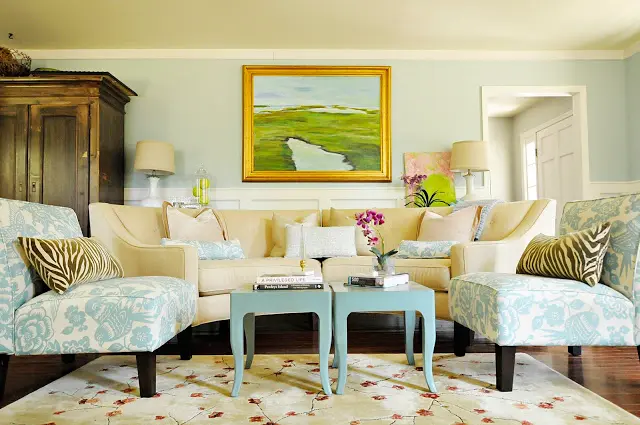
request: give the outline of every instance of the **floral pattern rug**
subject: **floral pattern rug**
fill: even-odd
[[[120,424],[251,424],[274,425],[318,424],[361,425],[384,424],[392,425],[416,424],[452,425],[473,424],[547,425],[578,424],[640,424],[639,419],[566,378],[525,354],[518,353],[513,393],[501,393],[495,390],[494,354],[469,354],[461,359],[449,354],[434,355],[434,373],[439,393],[427,392],[421,367],[408,366],[404,355],[396,354],[349,355],[349,378],[344,395],[325,396],[321,389],[317,355],[257,355],[251,369],[246,371],[239,398],[229,397],[233,381],[232,356],[196,356],[190,361],[181,361],[174,356],[158,356],[157,395],[148,399],[140,399],[134,356],[104,356],[0,410],[0,423],[5,425]],[[330,369],[334,383],[338,370]]]

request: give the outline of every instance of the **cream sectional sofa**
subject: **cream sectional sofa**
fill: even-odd
[[[253,281],[259,273],[283,273],[299,270],[299,260],[268,256],[273,246],[271,225],[273,212],[296,219],[318,212],[318,225],[329,226],[332,213],[350,216],[361,210],[252,210],[216,210],[229,239],[238,239],[247,257],[243,260],[198,260],[195,248],[186,246],[160,246],[160,239],[165,236],[161,209],[96,203],[90,206],[91,234],[107,245],[121,261],[126,275],[161,275],[182,278],[198,286],[199,293],[198,310],[194,325],[228,319],[230,304],[229,292]],[[462,274],[479,271],[514,272],[517,262],[527,243],[538,233],[554,234],[555,230],[555,200],[539,200],[498,204],[490,214],[480,241],[454,245],[450,259],[396,259],[396,271],[409,273],[412,280],[436,290],[436,314],[439,319],[450,320],[448,309],[448,287],[451,278]],[[397,247],[401,240],[416,240],[424,210],[416,208],[379,209],[385,214],[384,236],[388,249]],[[307,260],[307,267],[323,274],[325,281],[343,281],[351,273],[368,271],[371,267],[371,257],[360,256],[344,258],[330,258],[323,261]],[[447,215],[453,210],[449,208],[428,208],[441,215]],[[194,215],[197,211],[186,209],[185,213]]]

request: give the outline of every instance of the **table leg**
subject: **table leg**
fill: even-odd
[[[415,365],[414,352],[414,343],[413,345],[416,319],[416,315],[415,311],[404,311],[405,327],[405,351],[407,359],[409,365]]]
[[[332,363],[331,367],[334,368],[340,367],[339,366],[338,362],[339,358],[336,335],[335,326],[335,320],[332,320],[332,325],[333,335],[332,335],[334,350],[334,354]]]
[[[320,376],[323,390],[326,395],[330,395],[332,394],[328,371],[328,362],[331,342],[332,338],[331,323],[331,308],[327,308],[322,311],[317,311],[319,330],[318,336],[319,340],[319,362]]]
[[[434,352],[436,338],[435,319],[434,311],[436,306],[433,306],[428,312],[421,311],[423,328],[422,329],[423,336],[422,340],[423,364],[423,371],[427,385],[428,385],[430,392],[435,393],[437,391],[433,375],[433,371],[432,360]]]
[[[242,384],[243,374],[244,353],[243,328],[243,318],[244,314],[239,314],[234,312],[232,308],[230,323],[230,339],[234,360],[234,368],[235,372],[234,377],[234,383],[231,395],[233,397],[237,397]]]
[[[334,318],[335,334],[336,346],[336,351],[338,358],[338,363],[339,371],[336,392],[336,394],[343,395],[347,374],[347,318],[348,314],[343,313],[337,309]]]
[[[245,369],[249,369],[251,367],[254,355],[255,347],[255,313],[247,313],[244,317],[243,323],[244,325],[244,331],[246,342],[246,354]]]

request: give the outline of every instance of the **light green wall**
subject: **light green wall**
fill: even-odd
[[[629,149],[629,167],[631,180],[640,180],[640,52],[626,60],[627,101],[627,113]]]
[[[627,135],[624,61],[483,61],[349,61],[348,65],[392,65],[392,121],[393,185],[400,185],[399,177],[403,171],[402,153],[412,151],[447,151],[455,140],[481,138],[481,85],[587,85],[588,97],[591,181],[628,181]],[[67,70],[107,70],[134,89],[140,95],[128,105],[126,125],[127,169],[126,186],[131,187],[147,187],[145,177],[131,171],[136,140],[158,139],[174,143],[177,155],[177,175],[162,181],[163,185],[177,187],[191,186],[188,177],[202,163],[213,176],[217,187],[257,186],[261,184],[241,183],[242,126],[241,65],[246,64],[270,64],[266,61],[198,59],[187,60],[153,59],[130,59],[126,60],[36,60],[34,66],[44,66]],[[345,61],[311,61],[315,64],[339,65]],[[279,64],[310,64],[302,61],[286,61]]]

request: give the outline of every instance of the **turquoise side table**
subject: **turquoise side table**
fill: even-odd
[[[431,392],[437,392],[432,371],[432,360],[435,344],[436,335],[435,328],[435,297],[434,290],[413,282],[407,284],[389,288],[371,288],[356,286],[348,286],[343,283],[334,283],[330,285],[334,293],[333,318],[335,350],[333,367],[339,366],[339,375],[335,394],[343,394],[347,375],[347,318],[351,312],[405,311],[405,349],[408,362],[411,366],[415,364],[413,346],[416,312],[420,312],[423,318],[423,337],[422,344],[424,361],[423,370],[426,382]]]
[[[236,290],[231,293],[230,335],[235,371],[233,390],[232,388],[231,397],[237,397],[242,383],[244,350],[243,335],[246,335],[247,349],[246,363],[243,368],[250,369],[254,354],[255,322],[255,313],[295,313],[312,312],[317,314],[319,323],[319,363],[321,383],[325,394],[331,396],[331,389],[328,372],[328,361],[332,335],[331,323],[332,291],[327,284],[323,290],[290,290],[254,291],[250,286]]]

